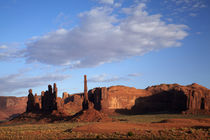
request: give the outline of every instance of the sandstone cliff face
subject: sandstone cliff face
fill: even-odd
[[[7,97],[1,96],[0,99],[0,120],[4,120],[8,118],[13,115],[18,114],[20,114],[26,111],[26,104],[28,99],[26,98],[28,97]]]
[[[109,100],[108,101],[108,108],[111,109],[118,109],[122,108],[131,109],[131,107],[135,105],[135,102],[137,98],[142,97],[149,96],[150,94],[150,93],[144,90],[133,88],[131,88],[123,86],[114,86],[107,89],[109,90],[106,92],[110,93],[108,95]]]
[[[210,90],[202,86],[195,84],[184,86],[176,84],[163,84],[149,87],[144,90],[123,86],[113,86],[108,88],[104,87],[100,88],[96,88],[89,90],[88,95],[88,102],[92,103],[95,109],[100,110],[105,112],[110,110],[115,111],[121,113],[130,113],[134,114],[145,113],[162,113],[166,112],[177,113],[189,113],[193,114],[208,113],[210,112]],[[30,94],[33,91],[29,91],[29,97],[0,97],[0,120],[8,117],[14,114],[21,113],[26,111],[26,104],[28,100],[28,105],[27,109],[33,112],[32,110],[45,110],[43,111],[63,110],[69,114],[73,115],[83,109],[82,106],[84,97],[84,93],[80,93],[71,95],[65,93],[62,99],[57,97],[57,86],[56,89],[54,84],[54,89],[50,85],[48,91],[42,92],[41,96]]]
[[[173,113],[182,113],[180,112],[187,113],[198,114],[202,113],[207,114],[210,112],[210,90],[197,84],[187,85],[189,86],[184,86],[176,84],[163,84],[155,86],[149,87],[144,90],[138,89],[122,86],[113,86],[108,88],[102,87],[104,88],[95,88],[89,91],[89,100],[94,104],[94,108],[98,110],[114,110],[119,113],[124,112],[124,113],[128,112],[133,114],[146,113],[166,113],[164,112]]]
[[[66,92],[65,95],[66,93],[65,97],[64,95],[62,99],[63,100],[63,104],[64,110],[65,110],[70,114],[72,115],[80,111],[81,109],[82,111],[83,96],[84,95],[79,93],[77,94],[69,95],[68,96]]]
[[[169,109],[175,109],[179,111],[187,111],[184,113],[189,113],[196,114],[196,112],[203,111],[209,112],[210,108],[210,90],[202,86],[195,83],[187,86],[184,86],[176,84],[163,84],[156,86],[148,87],[146,90],[150,92],[154,95],[161,94],[163,95],[166,94],[171,97],[167,97],[168,106],[172,107]],[[161,100],[163,97],[164,96],[159,96],[161,97],[156,99],[156,100],[161,101]]]
[[[94,108],[98,110],[103,110],[112,109],[110,110],[119,109],[131,109],[135,104],[135,102],[137,98],[151,95],[151,93],[144,90],[133,88],[128,87],[124,86],[111,86],[113,87],[105,88],[107,87],[99,88],[95,88],[89,91],[89,100],[94,103]]]
[[[69,97],[69,94],[67,92],[63,92],[62,99],[65,100]]]

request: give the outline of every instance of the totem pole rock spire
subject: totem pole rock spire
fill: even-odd
[[[87,77],[88,76],[84,75],[84,95],[83,106],[83,110],[86,109],[88,109],[88,95],[87,82]]]
[[[87,77],[88,76],[84,75],[84,100],[88,101],[88,96],[87,83]]]

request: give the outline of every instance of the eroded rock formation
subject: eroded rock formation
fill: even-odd
[[[26,109],[28,97],[20,97],[4,96],[0,96],[0,120],[10,119],[26,111]]]
[[[42,99],[42,106],[41,110],[44,112],[52,112],[53,110],[57,110],[57,100],[56,102],[57,98],[57,89],[56,84],[54,84],[53,89],[52,91],[52,86],[50,85],[48,85],[48,90],[44,92],[42,92],[41,101]]]
[[[161,95],[159,99],[155,99],[161,101],[159,100],[163,99],[163,96],[167,94],[169,97],[166,96],[164,101],[167,102],[168,106],[172,108],[170,109],[181,111],[185,111],[185,113],[188,113],[197,114],[197,112],[209,112],[210,106],[210,90],[202,86],[195,83],[187,86],[183,86],[176,84],[162,84],[158,86],[147,87],[149,88],[145,89],[149,91],[154,95]]]
[[[35,111],[35,102],[34,97],[32,91],[32,89],[29,89],[28,93],[29,92],[28,96],[27,107],[26,112],[31,112]]]
[[[70,95],[69,94],[67,98],[62,98],[64,110],[68,111],[70,115],[71,114],[74,114],[82,110],[83,109],[83,105],[82,104],[84,99],[82,98],[84,97],[82,93],[78,93],[76,94]]]
[[[14,99],[11,97],[0,97],[0,118],[4,118],[10,114],[11,116],[16,115],[11,113],[21,113],[25,108],[27,114],[31,117],[29,112],[36,113],[40,115],[44,114],[60,116],[62,119],[62,116],[74,115],[75,113],[82,112],[78,117],[83,114],[84,118],[93,111],[98,114],[102,113],[110,113],[114,112],[123,113],[137,114],[152,113],[168,113],[201,114],[210,114],[210,90],[200,85],[194,83],[194,84],[186,86],[175,84],[163,84],[149,87],[145,89],[137,89],[132,87],[120,86],[113,86],[108,88],[104,87],[100,87],[92,89],[88,91],[87,88],[87,78],[88,77],[84,76],[84,93],[80,93],[74,94],[63,93],[63,98],[57,97],[58,90],[56,84],[53,85],[53,89],[50,84],[47,91],[42,91],[41,96],[36,95],[38,94],[33,95],[32,90],[29,90],[28,99],[23,97],[18,98],[14,97]]]
[[[62,99],[65,101],[69,96],[70,95],[66,92],[63,92]]]
[[[89,91],[89,99],[93,104],[94,102],[94,108],[98,110],[108,111],[109,110],[124,109],[131,109],[135,104],[135,100],[139,97],[150,96],[148,95],[152,94],[144,90],[133,88],[128,87],[124,86],[113,86],[108,88],[104,87],[100,88],[95,88]]]
[[[34,104],[34,110],[40,110],[40,105],[39,96],[38,98],[37,94],[36,92],[34,98],[34,102],[35,106]]]
[[[85,74],[84,77],[84,95],[83,106],[83,110],[88,109],[89,102],[88,98],[88,94],[87,83],[87,78]]]
[[[113,86],[108,88],[104,87],[100,87],[92,89],[88,91],[87,88],[87,78],[85,74],[84,79],[84,93],[70,95],[67,93],[63,93],[63,98],[58,100],[57,95],[57,88],[55,83],[53,87],[50,84],[47,91],[43,91],[41,95],[41,100],[37,95],[33,96],[32,90],[29,90],[28,100],[27,105],[27,112],[35,112],[40,109],[43,112],[51,112],[54,110],[64,110],[71,114],[77,113],[81,110],[86,110],[90,108],[93,108],[99,111],[108,112],[129,113],[133,114],[154,113],[190,113],[194,114],[207,113],[207,115],[210,111],[210,90],[197,84],[187,85],[189,86],[184,86],[176,84],[163,84],[149,87],[145,89],[139,89],[123,86]]]
[[[103,87],[104,88],[95,88],[89,91],[89,100],[94,104],[94,108],[98,110],[108,111],[113,110],[120,113],[130,113],[134,114],[145,113],[179,113],[184,112],[182,113],[201,114],[209,114],[210,110],[210,90],[197,84],[187,85],[189,86],[183,86],[176,84],[162,84],[155,86],[149,87],[144,90],[126,87],[124,86],[115,86],[107,88]]]
[[[26,112],[38,112],[40,111],[48,113],[52,112],[53,110],[57,110],[57,88],[55,83],[54,82],[53,88],[53,90],[51,85],[48,85],[48,90],[44,92],[43,90],[41,93],[41,98],[37,96],[37,94],[35,94],[35,97],[33,94],[31,89],[29,90],[27,106]]]

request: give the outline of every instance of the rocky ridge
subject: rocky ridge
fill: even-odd
[[[63,98],[57,97],[58,90],[56,84],[48,86],[48,90],[42,92],[41,96],[36,95],[38,94],[33,95],[32,90],[29,90],[28,99],[24,97],[18,98],[13,97],[9,98],[5,101],[6,97],[0,97],[0,103],[2,104],[0,108],[1,115],[0,116],[4,119],[9,117],[7,110],[8,109],[14,108],[15,111],[11,110],[10,116],[13,112],[18,113],[23,113],[25,109],[28,114],[34,113],[40,114],[50,114],[59,117],[67,117],[71,116],[75,114],[79,115],[76,120],[89,120],[85,117],[87,117],[90,111],[98,116],[107,116],[101,113],[112,113],[114,112],[126,114],[162,113],[173,113],[196,114],[210,114],[210,90],[202,86],[195,83],[190,85],[184,86],[177,84],[164,84],[148,87],[145,89],[137,89],[132,87],[120,86],[113,86],[108,88],[104,87],[98,87],[87,91],[87,80],[85,76],[84,85],[84,93],[74,94],[70,95],[67,93],[63,93]],[[92,106],[90,110],[88,105]],[[12,101],[8,99],[14,99]],[[23,115],[27,116],[26,114]]]

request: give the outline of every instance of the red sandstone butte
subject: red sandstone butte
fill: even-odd
[[[0,97],[0,118],[1,120],[14,116],[15,114],[22,113],[26,110],[26,113],[47,113],[49,114],[53,112],[53,114],[69,114],[70,116],[82,110],[87,110],[91,108],[100,112],[106,113],[115,112],[125,114],[133,114],[156,113],[173,113],[196,114],[210,114],[210,91],[209,89],[195,83],[190,85],[184,86],[177,84],[164,84],[148,87],[145,89],[138,89],[131,87],[122,86],[100,87],[95,88],[88,91],[87,84],[87,78],[85,74],[84,79],[84,93],[71,94],[65,93],[63,94],[63,98],[57,97],[58,91],[56,84],[48,86],[48,90],[42,92],[41,96],[33,95],[31,88],[29,91],[28,98],[24,97]]]

